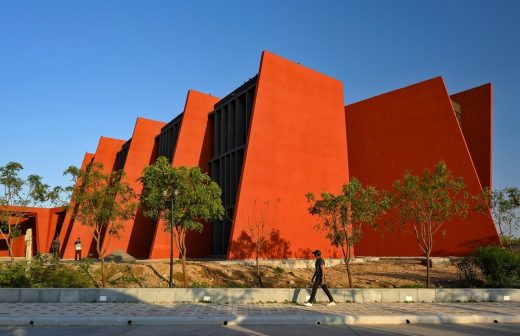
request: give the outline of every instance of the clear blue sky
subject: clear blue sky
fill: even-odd
[[[100,135],[124,139],[131,137],[136,117],[140,116],[168,122],[182,110],[187,90],[191,88],[218,96],[225,95],[257,72],[261,50],[268,50],[341,80],[344,84],[346,103],[350,103],[436,76],[444,76],[450,94],[489,82],[494,84],[493,175],[495,187],[520,184],[520,1],[447,1],[184,1],[13,1],[0,0],[0,166],[12,160],[23,163],[26,173],[40,173],[48,184],[67,184],[61,172],[70,165],[80,165],[85,151],[94,152]]]

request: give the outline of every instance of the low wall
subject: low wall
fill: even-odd
[[[281,267],[285,269],[303,269],[307,268],[314,269],[316,259],[260,259],[258,263],[262,266],[277,267]],[[384,263],[388,261],[407,263],[411,261],[417,262],[426,265],[425,258],[423,257],[381,257],[359,256],[351,259],[351,263],[358,264],[368,262],[376,262],[380,261]],[[252,259],[219,260],[205,259],[188,259],[188,263],[192,263],[203,262],[207,264],[228,265],[237,265],[256,266],[256,260]],[[431,257],[431,263],[432,267],[443,267],[458,261],[463,258],[459,257]],[[344,265],[343,259],[324,258],[327,267],[333,267],[339,265]],[[134,262],[147,264],[160,263],[168,263],[170,259],[147,259],[145,260],[137,260]],[[175,263],[179,263],[179,259],[175,259]]]
[[[301,269],[310,268],[314,269],[315,265],[316,259],[259,259],[259,265],[273,267],[281,267],[285,269]],[[203,259],[188,259],[189,264],[191,262],[195,263],[201,261],[207,264],[228,265],[235,265],[256,266],[256,260],[252,259],[219,260]],[[357,257],[351,259],[351,263],[364,263],[370,261],[377,261],[382,258],[376,257]],[[327,267],[331,267],[344,264],[343,259],[337,259],[325,258],[325,260]],[[154,259],[152,260],[148,259],[146,260],[136,260],[137,263],[168,263],[170,259]],[[177,258],[175,262],[180,262]],[[415,258],[406,258],[410,260]]]
[[[162,303],[203,302],[209,300],[213,303],[266,303],[303,302],[307,300],[311,289],[268,289],[246,288],[147,288],[71,289],[47,288],[43,289],[27,288],[0,288],[0,303],[42,303],[61,302],[65,303],[84,302],[129,302]],[[363,303],[386,302],[445,302],[520,301],[520,289],[442,289],[402,288],[400,289],[331,289],[332,294],[337,302],[352,302]],[[317,301],[326,301],[326,297],[320,289],[317,297]]]

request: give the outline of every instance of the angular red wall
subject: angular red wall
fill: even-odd
[[[143,171],[146,167],[154,161],[153,152],[156,136],[160,135],[161,129],[166,123],[142,118],[137,118],[127,155],[123,169],[126,175],[126,180],[138,196],[141,193],[142,185],[139,181]],[[134,219],[125,222],[124,228],[120,233],[119,239],[112,238],[108,246],[107,255],[116,250],[122,250],[137,258],[147,258],[150,252],[151,243],[153,239],[155,230],[155,223],[144,216],[139,208]]]
[[[461,127],[482,186],[492,188],[492,91],[492,87],[490,83],[452,95],[451,98],[461,106]]]
[[[63,259],[70,259],[74,258],[74,242],[78,237],[81,239],[83,248],[82,253],[84,258],[89,254],[95,255],[95,241],[87,226],[82,225],[77,219],[73,224],[69,238],[67,241],[63,255]],[[98,146],[93,161],[96,162],[103,163],[104,171],[106,173],[113,171],[115,166],[116,154],[120,151],[121,147],[125,142],[124,140],[114,139],[113,138],[101,137],[99,141]]]
[[[71,202],[69,205],[69,211],[67,211],[63,224],[61,231],[61,237],[60,237],[62,245],[60,247],[60,255],[64,255],[66,247],[74,242],[77,237],[73,239],[71,243],[70,238],[74,224],[75,220],[73,216],[75,209],[75,204]],[[95,154],[89,153],[85,153],[83,161],[80,168],[81,170],[85,170],[87,166],[91,163],[94,158]],[[55,238],[51,237],[51,242]]]
[[[51,208],[29,207],[25,208],[17,207],[10,207],[11,209],[25,213],[25,218],[22,218],[18,223],[18,227],[22,230],[21,235],[14,240],[13,245],[13,253],[15,257],[25,257],[25,244],[26,230],[30,228],[32,229],[33,249],[33,254],[38,253],[46,253],[50,252],[50,247],[57,225],[59,214],[64,212],[64,208]],[[2,249],[0,249],[0,256],[5,257],[10,255],[2,237],[0,241],[2,245]]]
[[[207,172],[207,164],[210,159],[211,132],[208,129],[208,114],[213,110],[214,104],[220,99],[193,90],[189,90],[186,101],[180,129],[175,148],[172,165],[176,167],[181,166],[200,166],[202,170]],[[188,257],[202,257],[211,254],[212,250],[212,235],[213,237],[212,225],[205,225],[202,233],[191,232],[186,236],[187,250]],[[164,232],[164,224],[161,220],[157,226],[150,254],[150,258],[155,259],[165,258],[169,257],[170,245],[170,237],[169,232]],[[174,254],[178,254],[177,247],[174,245]]]
[[[59,216],[64,213],[64,208],[59,207],[57,208],[38,208],[36,220],[36,236],[38,240],[37,245],[37,252],[42,253],[46,253],[50,251],[52,240],[54,239],[57,227]],[[63,238],[60,236],[61,242],[63,242]]]
[[[406,170],[418,175],[426,168],[432,169],[440,160],[444,160],[451,171],[457,176],[463,177],[468,191],[473,194],[481,193],[481,186],[467,146],[442,79],[439,77],[346,106],[347,133],[349,148],[348,156],[351,177],[357,177],[363,183],[391,190],[392,182],[402,177]],[[434,255],[438,256],[470,254],[478,245],[500,243],[493,223],[489,218],[481,214],[471,212],[467,220],[453,220],[447,227],[447,234],[444,239],[439,236],[434,244]],[[356,255],[375,256],[417,256],[422,254],[417,246],[415,236],[410,232],[403,232],[397,225],[392,232],[385,232],[383,240],[380,233],[368,228],[363,233],[363,238],[356,248]]]
[[[340,257],[341,253],[331,246],[330,242],[313,228],[319,219],[308,214],[308,204],[305,195],[309,192],[319,193],[323,191],[339,192],[343,183],[348,182],[347,147],[343,101],[343,87],[341,82],[265,51],[262,58],[242,171],[227,257],[231,259],[252,258],[254,253],[247,244],[250,223],[261,220],[261,211],[266,212],[270,227],[276,234],[269,239],[266,258],[293,258],[310,257],[313,249],[321,249],[325,257]]]

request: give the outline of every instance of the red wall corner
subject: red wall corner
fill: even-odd
[[[208,172],[208,161],[210,160],[212,140],[208,125],[208,114],[213,111],[214,104],[218,102],[219,98],[205,94],[190,89],[187,95],[185,106],[180,129],[177,141],[173,155],[172,165],[176,167],[183,166],[199,166],[203,171]],[[206,256],[212,253],[212,244],[207,242],[212,242],[212,226],[208,224],[201,233],[195,232],[188,232],[186,239],[186,243],[188,247],[187,253],[189,257],[201,257]],[[170,245],[170,237],[169,232],[164,232],[164,223],[159,221],[155,233],[150,254],[150,259],[159,259],[169,257]],[[176,256],[178,253],[176,245],[174,249]]]
[[[461,127],[474,164],[476,169],[482,186],[492,188],[492,85],[489,83],[484,85],[477,87],[452,95],[451,98],[461,106]]]
[[[142,185],[139,181],[143,171],[151,162],[155,143],[156,136],[160,134],[161,129],[166,123],[142,118],[137,118],[123,169],[126,175],[126,180],[138,196],[142,189]],[[137,258],[148,258],[155,229],[153,221],[144,217],[139,209],[134,219],[125,222],[124,226],[124,230],[121,231],[119,239],[111,239],[106,253],[109,254],[116,250],[122,250]]]
[[[342,82],[267,52],[263,52],[242,171],[239,186],[227,257],[231,259],[252,258],[252,250],[246,244],[249,238],[249,223],[259,220],[260,212],[264,211],[269,219],[271,235],[268,243],[271,247],[264,258],[309,258],[313,249],[321,249],[324,257],[340,257],[341,253],[321,234],[314,229],[319,219],[308,214],[308,204],[305,195],[309,192],[319,193],[323,191],[339,192],[342,185],[348,181],[347,144],[343,103],[343,87]]]
[[[78,237],[81,239],[83,248],[82,253],[84,258],[90,254],[95,255],[95,241],[89,231],[88,227],[83,225],[77,221],[74,221],[67,240],[66,244],[63,244],[64,252],[62,257],[65,259],[70,259],[74,258],[74,242]],[[106,173],[110,172],[114,169],[116,161],[116,155],[119,151],[125,142],[124,140],[116,139],[105,137],[100,137],[96,152],[93,158],[93,162],[98,162],[103,164],[105,174]]]
[[[432,169],[442,159],[454,175],[463,177],[468,191],[472,194],[479,194],[482,189],[473,162],[444,84],[441,78],[435,78],[346,106],[346,113],[350,176],[359,178],[362,183],[391,190],[393,181],[401,178],[406,171],[419,175],[426,168]],[[455,219],[446,225],[447,235],[445,239],[439,237],[435,241],[433,255],[438,256],[463,255],[471,253],[478,245],[498,243],[498,237],[494,223],[487,217],[472,211],[466,220]],[[393,231],[383,233],[368,229],[363,232],[363,238],[356,247],[356,254],[367,256],[422,256],[412,232],[407,232],[396,226]]]

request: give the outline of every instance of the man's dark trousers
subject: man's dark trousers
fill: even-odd
[[[315,298],[317,291],[318,287],[322,286],[321,287],[327,296],[330,302],[334,301],[333,297],[328,289],[326,284],[322,284],[322,277],[318,275],[315,279],[311,294],[311,295],[308,302],[312,303],[316,302]]]

